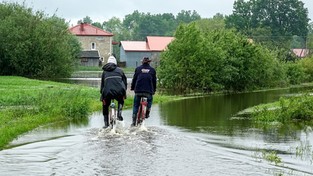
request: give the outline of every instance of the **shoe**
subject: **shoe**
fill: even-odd
[[[119,116],[118,119],[119,121],[123,121],[123,117],[121,116]]]
[[[146,114],[145,118],[148,119],[150,116],[150,110],[146,110]]]
[[[131,126],[136,126],[136,114],[133,114],[132,117],[132,122]]]
[[[101,128],[105,129],[109,127],[110,126],[106,125]]]
[[[109,127],[109,122],[108,115],[104,115],[104,127],[102,128],[106,128]]]

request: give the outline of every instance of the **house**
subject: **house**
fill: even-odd
[[[126,67],[129,67],[134,68],[140,65],[141,64],[141,60],[144,56],[149,57],[155,62],[153,63],[157,65],[159,61],[160,57],[160,53],[165,50],[167,46],[174,38],[174,37],[152,36],[147,36],[145,41],[121,41],[120,44],[120,61],[126,63]]]
[[[309,55],[309,49],[292,49],[293,53],[299,58],[303,58]]]
[[[91,25],[87,23],[81,23],[77,25],[70,28],[69,30],[72,34],[76,35],[82,47],[81,58],[81,65],[86,66],[98,66],[102,64],[102,60],[105,63],[110,53],[112,53],[112,42],[113,34]]]

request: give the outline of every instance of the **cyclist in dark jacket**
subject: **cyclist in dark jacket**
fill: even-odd
[[[116,99],[118,102],[118,112],[117,114],[118,120],[123,121],[122,113],[122,109],[124,104],[124,99],[126,98],[127,80],[127,79],[123,71],[123,70],[118,67],[117,68],[117,63],[115,58],[114,56],[110,56],[107,63],[102,67],[103,71],[101,81],[101,86],[100,90],[101,96],[101,100],[103,103],[103,105],[104,127],[105,128],[109,126],[108,117],[108,110],[112,99]]]
[[[156,90],[156,73],[155,69],[150,66],[151,59],[150,61],[149,57],[144,57],[142,60],[142,65],[138,66],[135,70],[131,85],[131,90],[134,90],[135,93],[134,100],[132,120],[132,126],[134,126],[136,121],[136,115],[138,111],[140,105],[140,101],[141,97],[147,97],[148,105],[147,104],[146,118],[148,118],[150,113],[151,108],[153,99],[153,95],[155,94]]]

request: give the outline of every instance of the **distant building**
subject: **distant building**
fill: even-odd
[[[147,36],[145,41],[121,41],[120,44],[120,60],[121,62],[125,62],[125,66],[134,68],[135,67],[141,65],[141,59],[144,57],[149,57],[153,60],[155,65],[159,61],[160,53],[165,50],[167,46],[174,38],[174,37],[151,36],[150,36]]]
[[[292,49],[293,53],[299,58],[303,58],[309,55],[309,51],[311,50],[307,49]]]
[[[112,42],[113,34],[96,27],[86,23],[82,23],[75,26],[74,26],[69,29],[71,33],[77,36],[79,41],[80,41],[82,47],[81,58],[81,65],[86,66],[97,66],[102,65],[102,61],[106,62],[108,57],[111,52],[112,54]]]

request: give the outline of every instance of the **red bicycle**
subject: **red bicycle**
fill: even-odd
[[[136,126],[141,125],[144,121],[146,117],[147,103],[148,105],[147,98],[148,97],[141,97],[140,104],[137,115]]]

